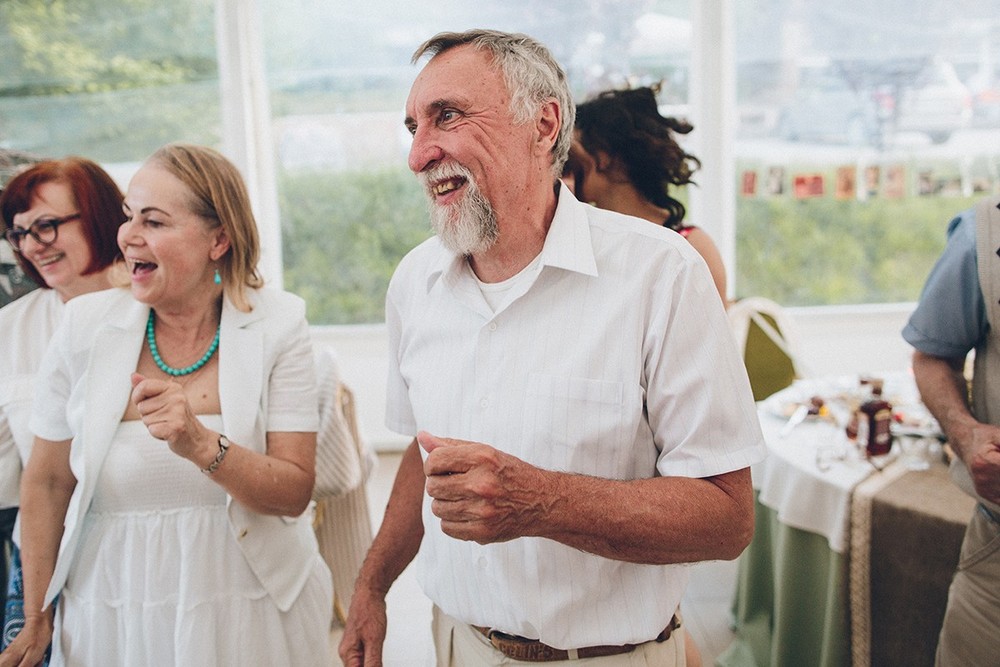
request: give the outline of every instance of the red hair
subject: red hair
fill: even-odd
[[[118,228],[124,222],[123,195],[114,181],[99,165],[85,158],[71,156],[63,159],[43,161],[33,165],[12,178],[0,194],[0,213],[5,231],[13,227],[13,216],[29,209],[39,187],[46,183],[61,183],[69,188],[77,204],[83,233],[91,253],[91,264],[84,269],[83,275],[96,273],[111,265],[121,256],[117,241]],[[15,253],[22,269],[37,285],[49,287],[32,264],[19,253]]]

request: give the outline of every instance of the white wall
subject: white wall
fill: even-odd
[[[911,349],[899,334],[915,304],[882,304],[873,306],[793,308],[787,310],[796,325],[797,342],[804,371],[810,375],[843,375],[905,370],[909,368]],[[384,325],[363,325],[359,326],[313,327],[313,333],[316,344],[329,344],[336,350],[344,378],[356,395],[359,424],[365,440],[378,450],[384,451],[402,449],[410,440],[393,433],[384,427],[384,409],[387,345]]]
[[[796,324],[800,353],[805,372],[811,375],[835,375],[908,370],[913,349],[901,338],[901,331],[914,307],[915,303],[856,306],[801,308],[789,308],[788,312]]]
[[[357,416],[362,438],[378,451],[403,449],[410,440],[390,431],[384,426],[384,408],[387,367],[387,343],[385,325],[380,325],[318,326],[312,328],[314,343],[331,345],[336,352],[340,369],[344,380],[354,392]]]

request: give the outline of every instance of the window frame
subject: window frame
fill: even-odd
[[[260,10],[257,0],[216,0],[216,29],[223,117],[222,132],[223,150],[244,174],[254,209],[261,227],[262,247],[261,272],[272,285],[282,286],[282,260],[276,172],[260,24]],[[734,131],[736,123],[732,15],[731,0],[693,1],[693,34],[691,66],[691,115],[699,119],[699,132],[692,136],[695,154],[703,156],[699,178],[700,186],[690,192],[690,208],[707,232],[716,240],[726,266],[733,266],[735,258],[735,196],[733,151]]]
[[[243,172],[260,228],[262,243],[261,271],[270,285],[282,287],[282,258],[275,161],[260,29],[260,10],[257,0],[216,0],[216,24],[224,121],[222,125],[223,150]],[[699,131],[692,135],[692,151],[703,158],[698,187],[691,189],[689,208],[718,246],[731,275],[735,277],[736,195],[734,146],[736,121],[733,7],[731,0],[693,0],[690,104],[693,117],[698,118]],[[819,375],[877,372],[908,367],[910,350],[898,333],[915,304],[867,304],[789,308],[789,313],[799,327],[806,368]],[[336,349],[344,378],[357,395],[360,427],[365,440],[377,450],[390,451],[404,449],[411,439],[392,432],[384,426],[385,378],[387,363],[385,324],[312,326],[314,342]],[[729,280],[729,291],[733,294],[735,280]]]

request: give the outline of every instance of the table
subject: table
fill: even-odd
[[[898,556],[906,550],[898,536],[907,533],[913,538],[927,539],[927,531],[934,527],[942,556],[927,564],[938,576],[937,588],[946,591],[957,557],[963,518],[967,521],[972,501],[951,485],[940,465],[925,473],[911,472],[897,462],[880,471],[855,453],[839,425],[824,420],[805,421],[785,435],[781,434],[787,419],[777,407],[816,395],[827,396],[857,387],[857,377],[800,381],[759,404],[760,421],[770,455],[754,468],[756,530],[753,541],[740,559],[733,610],[736,639],[716,663],[724,667],[757,665],[838,667],[851,664],[923,664],[919,661],[882,662],[884,653],[899,655],[898,647],[886,649],[884,638],[897,637],[904,643],[917,626],[898,627],[899,616],[883,613],[888,600],[899,601],[898,571],[904,571]],[[899,403],[916,402],[916,389],[907,375],[886,376],[886,396]],[[926,630],[928,624],[940,623],[943,607],[939,600],[921,623],[924,655],[927,641],[936,641],[936,630]],[[927,517],[936,514],[939,504],[951,509],[947,520]],[[917,576],[912,568],[906,576]]]

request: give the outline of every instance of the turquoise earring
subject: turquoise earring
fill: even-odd
[[[222,281],[219,272],[217,268],[214,273],[214,277],[213,280],[214,284],[219,285],[220,285]]]

